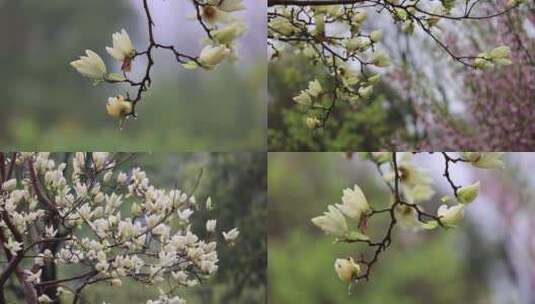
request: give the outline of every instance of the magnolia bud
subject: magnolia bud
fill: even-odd
[[[390,60],[389,56],[385,53],[381,51],[378,51],[374,53],[371,59],[371,63],[376,66],[379,67],[385,67],[389,65],[390,65]]]
[[[373,92],[373,86],[368,86],[359,88],[358,92],[361,97],[365,99],[368,99],[370,97]]]
[[[306,117],[305,122],[306,126],[310,129],[314,129],[318,127],[321,123],[319,119],[311,116],[312,117]]]
[[[353,257],[349,257],[345,259],[336,259],[334,266],[337,274],[340,279],[345,282],[350,283],[354,280],[355,276],[357,276],[360,272],[360,266],[354,262]]]
[[[461,204],[449,207],[445,205],[440,206],[437,212],[438,217],[439,216],[442,223],[449,226],[453,226],[460,222],[463,219],[464,215],[464,210],[465,206]]]
[[[141,208],[138,204],[134,203],[131,208],[131,210],[132,214],[136,216],[140,216],[142,212]]]
[[[122,285],[122,281],[119,279],[115,279],[111,280],[111,286],[114,287],[121,287]]]
[[[490,51],[489,56],[490,54],[491,59],[501,59],[506,58],[510,56],[510,51],[509,47],[505,46],[500,46]]]
[[[113,172],[109,171],[105,173],[103,177],[103,182],[105,183],[109,183],[113,174]]]
[[[347,40],[346,45],[345,45],[347,49],[351,51],[356,50],[364,51],[370,46],[371,42],[370,38],[364,37],[358,37],[351,39]]]
[[[378,30],[374,31],[373,30],[370,34],[370,38],[372,42],[378,42],[382,39],[383,33],[382,35],[382,31]]]
[[[458,189],[457,194],[459,201],[460,202],[464,204],[468,204],[474,201],[477,197],[479,193],[480,189],[480,183],[479,181],[475,183],[470,185],[464,186]]]

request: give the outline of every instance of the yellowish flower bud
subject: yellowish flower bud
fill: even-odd
[[[378,51],[373,54],[371,61],[372,64],[378,67],[386,67],[390,65],[390,59],[388,55],[382,51]]]
[[[377,31],[372,31],[370,34],[370,38],[372,42],[378,42],[382,39],[383,35],[382,31],[380,30],[375,30]]]
[[[308,128],[313,129],[317,128],[320,124],[321,123],[319,119],[315,117],[308,117],[305,119],[305,123]]]
[[[479,181],[475,183],[470,185],[464,186],[458,189],[457,193],[459,201],[464,204],[468,204],[474,201],[477,197],[479,193],[480,189],[480,183]]]
[[[437,211],[437,215],[439,216],[442,223],[448,226],[453,226],[457,224],[463,219],[464,215],[464,210],[465,206],[461,204],[449,207],[446,205],[441,205]]]
[[[118,97],[110,97],[106,106],[107,111],[110,116],[117,118],[123,118],[132,113],[132,102],[125,100],[124,96],[120,95],[116,96]]]
[[[111,286],[114,287],[121,287],[122,285],[122,281],[119,279],[115,279],[111,280]]]
[[[361,270],[359,264],[355,263],[352,257],[347,257],[349,258],[341,259],[336,259],[334,266],[336,272],[339,278],[343,281],[347,283],[351,283],[355,278],[357,276],[358,276]]]
[[[368,86],[359,88],[358,92],[361,97],[365,99],[367,99],[372,95],[373,91],[373,86]]]

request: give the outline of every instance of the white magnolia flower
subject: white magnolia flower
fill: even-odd
[[[307,91],[303,90],[304,91],[301,91],[299,95],[296,96],[292,99],[297,103],[303,105],[308,105],[312,104],[312,100],[310,95]]]
[[[132,113],[132,102],[125,100],[124,96],[120,95],[117,95],[119,96],[109,98],[106,107],[108,114],[113,117],[118,118],[123,118]]]
[[[281,17],[275,17],[269,24],[271,29],[277,33],[279,33],[286,36],[289,36],[293,34],[297,31],[297,29],[290,21],[285,18]]]
[[[130,219],[125,220],[127,221],[123,221],[119,222],[118,227],[118,236],[124,239],[127,239],[134,235],[134,226],[130,221]]]
[[[328,207],[328,211],[323,213],[325,214],[311,219],[312,223],[314,224],[327,233],[339,237],[343,237],[347,233],[348,229],[347,223],[345,218],[341,211],[334,206],[330,205]]]
[[[210,220],[209,219],[206,223],[206,230],[209,232],[214,232],[216,227],[216,222],[218,222],[214,219]]]
[[[364,51],[368,49],[372,42],[370,38],[366,37],[359,36],[351,39],[348,39],[345,44],[346,49],[350,51],[358,50],[359,51]]]
[[[17,181],[17,180],[13,178],[3,183],[1,189],[5,191],[12,191],[16,189]]]
[[[373,86],[371,85],[368,86],[360,87],[358,91],[358,93],[362,98],[367,99],[373,94]]]
[[[507,46],[500,46],[490,51],[489,54],[490,58],[493,60],[508,59],[506,58],[510,57],[510,48]]]
[[[464,152],[463,157],[467,160],[474,166],[479,168],[490,169],[500,169],[505,167],[505,162],[504,164],[503,158],[504,152]]]
[[[212,32],[212,35],[217,42],[221,44],[229,44],[233,42],[237,38],[244,34],[248,30],[243,22],[234,22],[220,29],[218,29]]]
[[[336,272],[339,278],[343,281],[347,283],[351,283],[360,272],[361,271],[360,266],[356,263],[354,261],[352,257],[347,257],[349,258],[341,259],[336,259],[334,266]]]
[[[398,163],[398,173],[401,183],[405,186],[411,186],[411,187],[419,185],[428,185],[431,183],[431,179],[427,172],[419,168],[412,164],[411,160],[412,158],[410,153],[405,153],[403,155]],[[391,181],[395,180],[395,172],[390,172],[387,174],[385,174],[385,179]]]
[[[38,284],[42,281],[41,280],[42,269],[39,269],[39,271],[35,273],[32,272],[28,270],[24,270],[24,272],[26,275],[25,281],[29,283],[33,283]]]
[[[314,81],[309,82],[308,91],[307,89],[308,94],[312,97],[318,97],[322,92],[322,87],[320,83],[317,79],[313,80]]]
[[[57,234],[58,232],[56,228],[55,230],[53,226],[46,226],[45,229],[45,236],[48,238],[54,238]]]
[[[136,52],[133,46],[129,36],[125,29],[122,29],[121,32],[117,32],[112,35],[113,47],[106,47],[106,51],[114,58],[119,61],[123,62],[128,59],[130,59],[134,56]]]
[[[404,186],[402,190],[408,200],[415,202],[420,202],[428,200],[435,194],[435,191],[431,188],[430,184],[424,183],[420,184],[412,185],[413,186],[408,185]]]
[[[343,189],[342,204],[338,204],[335,206],[347,216],[355,219],[358,221],[361,217],[361,215],[368,213],[370,209],[368,202],[362,191],[358,185],[354,185],[353,189],[349,188]]]
[[[6,248],[10,251],[12,255],[17,255],[17,251],[18,253],[21,249],[22,251],[22,243],[16,241],[12,238],[9,238],[8,242],[4,244]]]
[[[95,266],[95,269],[100,272],[105,272],[109,269],[109,265],[105,260],[101,260],[103,261],[99,261]]]
[[[390,65],[390,62],[391,64],[390,58],[385,52],[381,51],[377,51],[372,55],[371,62],[372,64],[378,67],[386,67]]]
[[[405,205],[397,205],[394,211],[395,211],[396,220],[400,226],[405,229],[417,229],[421,227],[421,223],[419,221],[417,211],[413,207]]]
[[[311,116],[305,118],[305,122],[306,126],[310,129],[314,129],[320,125],[321,123],[321,122],[317,117]]]
[[[233,229],[227,232],[222,232],[222,234],[225,240],[229,242],[233,241],[239,236],[239,232],[237,228],[233,228]]]
[[[231,54],[231,50],[224,45],[214,46],[209,45],[204,47],[200,54],[199,61],[209,69],[213,68],[227,58]]]
[[[97,80],[102,80],[105,76],[107,74],[107,70],[106,66],[104,62],[100,56],[94,52],[90,50],[86,50],[86,56],[80,56],[80,59],[72,62],[69,64],[73,67],[81,74],[86,77]]]
[[[60,296],[64,294],[68,294],[72,292],[71,291],[60,286],[60,287],[57,288],[56,296]]]
[[[211,197],[208,197],[205,204],[206,205],[206,209],[210,211],[211,210],[213,209],[213,203]]]
[[[201,16],[202,20],[206,22],[211,24],[228,22],[231,18],[230,14],[221,9],[216,6],[212,5],[206,5],[202,7],[201,12]]]
[[[110,182],[112,177],[113,173],[112,171],[109,171],[105,173],[103,177],[103,182],[106,184]]]
[[[439,216],[442,223],[449,226],[453,226],[460,222],[463,219],[465,206],[461,204],[460,204],[453,206],[449,207],[446,205],[441,205],[437,211],[437,215]]]
[[[383,34],[381,30],[375,30],[370,33],[370,38],[372,42],[378,42],[382,39],[383,35]]]
[[[118,174],[117,178],[117,182],[120,184],[126,184],[127,180],[128,180],[128,176],[123,172],[122,172]]]
[[[45,294],[41,295],[38,299],[39,303],[53,303],[54,301],[49,297]]]

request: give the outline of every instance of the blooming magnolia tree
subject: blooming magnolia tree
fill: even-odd
[[[273,61],[290,52],[298,53],[310,59],[310,63],[324,67],[324,74],[313,77],[308,86],[294,97],[294,101],[300,106],[309,109],[307,117],[303,120],[309,128],[323,127],[335,109],[337,102],[349,103],[355,108],[367,102],[372,95],[375,86],[381,79],[380,71],[391,64],[390,55],[380,47],[383,34],[382,29],[369,29],[366,23],[371,11],[388,16],[407,34],[424,34],[455,61],[469,68],[486,69],[509,64],[509,47],[505,45],[495,47],[489,50],[466,54],[453,48],[441,38],[441,24],[446,20],[450,22],[482,21],[506,14],[526,1],[521,0],[497,1],[501,4],[498,9],[490,11],[481,7],[484,2],[477,0],[460,1],[452,0],[428,1],[414,0],[410,1],[388,0],[371,1],[367,0],[268,0],[269,9],[268,14],[268,43]],[[333,88],[326,91],[326,87]]]
[[[4,292],[8,279],[16,280],[20,286],[26,303],[59,303],[57,299],[72,299],[72,303],[79,303],[84,290],[96,284],[107,284],[119,288],[125,279],[160,289],[160,297],[146,303],[151,304],[174,304],[187,303],[177,293],[179,289],[194,286],[213,275],[218,270],[216,219],[210,219],[205,223],[209,239],[201,239],[191,231],[191,222],[196,210],[213,206],[209,197],[204,205],[197,202],[192,190],[188,192],[177,189],[161,189],[152,184],[144,171],[136,167],[124,173],[117,168],[130,158],[122,158],[106,153],[79,153],[69,162],[58,163],[50,158],[48,153],[0,153],[0,241],[3,257],[0,272],[0,303],[7,303]],[[227,232],[223,232],[220,238],[233,245],[240,232],[235,228]],[[62,266],[76,269],[75,274],[59,277],[56,268]]]
[[[503,153],[464,152],[458,155],[451,153],[441,152],[444,162],[443,176],[451,187],[452,195],[442,198],[443,203],[435,213],[424,210],[421,203],[429,200],[435,193],[432,187],[432,181],[428,173],[411,162],[411,154],[405,154],[399,160],[396,153],[371,153],[367,156],[377,167],[379,174],[383,177],[392,197],[392,202],[388,208],[381,208],[373,204],[369,204],[363,192],[358,185],[344,190],[341,204],[330,205],[324,215],[313,218],[312,222],[328,234],[335,236],[337,242],[350,243],[360,243],[368,246],[372,251],[371,256],[362,255],[358,258],[350,257],[336,259],[334,265],[335,271],[341,280],[352,285],[360,280],[368,280],[374,265],[378,262],[381,255],[392,243],[392,232],[397,227],[416,230],[430,230],[438,228],[448,229],[457,226],[464,216],[465,208],[478,197],[480,186],[479,182],[462,186],[455,183],[450,174],[451,168],[458,163],[466,163],[478,168],[487,169],[501,168],[505,166],[502,159]],[[377,238],[368,236],[367,230],[369,221],[380,215],[388,217],[387,225],[383,229],[383,235]]]
[[[108,98],[106,107],[108,114],[121,120],[121,126],[127,117],[136,116],[135,107],[152,84],[151,75],[152,69],[155,63],[153,52],[157,49],[161,49],[171,52],[174,56],[177,62],[187,69],[193,69],[202,68],[206,70],[212,70],[226,60],[234,60],[236,56],[234,40],[246,33],[246,27],[244,23],[236,18],[232,13],[245,9],[242,0],[191,0],[195,13],[194,19],[203,28],[206,37],[203,41],[207,44],[198,55],[185,54],[174,46],[160,43],[154,33],[154,29],[157,24],[152,15],[149,0],[141,0],[147,23],[148,35],[148,46],[141,51],[135,48],[126,30],[122,30],[112,35],[112,47],[106,47],[107,53],[121,64],[121,71],[117,73],[110,73],[101,57],[92,50],[86,50],[86,56],[81,56],[79,60],[71,62],[71,66],[84,76],[93,80],[96,85],[103,82],[114,84],[127,84],[134,91]],[[146,61],[143,75],[141,79],[133,79],[131,75],[133,61],[144,56]]]
[[[492,23],[487,25],[484,31],[480,31],[476,41],[469,43],[455,39],[457,32],[447,31],[453,46],[457,49],[475,50],[478,44],[493,45],[498,41],[505,42],[511,49],[510,57],[512,64],[497,71],[490,73],[469,69],[456,72],[458,83],[463,83],[462,92],[459,97],[466,107],[462,114],[451,113],[442,105],[450,103],[442,94],[432,94],[430,89],[431,79],[418,77],[413,66],[409,64],[405,69],[392,73],[398,84],[398,90],[405,100],[412,100],[415,105],[414,117],[410,119],[417,122],[414,133],[424,133],[425,136],[414,135],[416,149],[426,150],[431,147],[435,149],[471,149],[489,151],[530,151],[535,145],[535,130],[529,122],[535,114],[531,101],[535,98],[535,36],[529,33],[529,29],[535,28],[535,11],[532,3],[505,15],[497,17]],[[492,7],[492,2],[484,5]],[[433,87],[442,85],[432,84]],[[440,91],[446,91],[442,87]]]

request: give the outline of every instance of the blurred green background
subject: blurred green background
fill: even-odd
[[[530,222],[534,213],[533,197],[525,196],[529,188],[518,180],[528,181],[529,169],[535,159],[533,154],[524,155],[532,162],[510,167],[511,171],[475,170],[466,165],[455,166],[451,175],[459,182],[466,183],[475,177],[482,181],[482,193],[476,202],[468,207],[466,218],[458,229],[414,232],[398,228],[394,230],[392,246],[380,256],[380,260],[374,267],[369,282],[359,282],[348,296],[348,285],[339,280],[334,270],[334,259],[350,256],[358,258],[369,250],[363,245],[333,244],[334,238],[326,235],[311,223],[310,218],[323,214],[328,204],[339,203],[343,189],[357,184],[361,187],[369,202],[375,208],[388,207],[389,192],[372,163],[361,159],[357,153],[349,161],[343,153],[269,153],[268,170],[268,236],[269,240],[268,267],[268,301],[275,304],[292,303],[364,303],[369,304],[400,303],[405,304],[452,303],[533,303],[531,287],[533,258],[524,254],[531,253],[532,229],[525,234],[517,227],[512,229],[511,218],[520,226]],[[441,180],[443,162],[437,154],[426,154],[427,161],[418,160],[414,163],[438,174],[431,175],[439,187],[434,187],[438,194],[424,208],[434,213],[440,202],[440,197],[450,193]],[[387,218],[379,218],[370,223],[370,234],[382,237]],[[519,246],[514,238],[523,239],[526,244]],[[523,203],[512,209],[510,202]],[[510,172],[515,172],[516,179],[510,177]],[[487,233],[492,241],[484,238]],[[523,257],[514,256],[515,251]],[[520,275],[526,269],[525,276]]]
[[[124,89],[116,85],[104,84],[94,88],[92,82],[78,74],[68,63],[80,57],[85,49],[95,50],[103,57],[109,69],[118,70],[117,66],[104,51],[105,46],[111,45],[111,34],[123,28],[128,29],[136,48],[143,49],[147,45],[145,21],[139,9],[140,0],[111,1],[102,0],[84,1],[58,0],[45,1],[31,0],[1,0],[0,5],[0,83],[0,148],[15,150],[68,151],[72,150],[141,151],[191,151],[208,150],[212,151],[261,150],[265,147],[265,85],[267,76],[265,58],[265,21],[255,21],[265,8],[257,7],[253,1],[245,1],[248,9],[239,16],[248,24],[249,32],[238,42],[239,62],[223,64],[215,71],[188,71],[176,64],[168,54],[158,51],[153,72],[153,85],[139,107],[139,119],[128,121],[124,130],[119,130],[117,121],[106,115],[105,105],[108,97],[124,93]],[[173,43],[190,54],[197,54],[202,47],[199,25],[186,18],[193,13],[193,6],[185,1],[158,1],[151,1],[156,24],[157,38],[166,43]]]
[[[265,153],[198,153],[156,154],[135,154],[135,158],[121,166],[120,170],[126,171],[138,166],[144,169],[153,184],[163,188],[173,188],[177,186],[185,191],[193,190],[202,169],[202,176],[194,194],[200,204],[204,204],[206,198],[210,195],[215,208],[208,213],[204,207],[195,212],[192,218],[192,230],[203,239],[206,235],[205,224],[208,219],[217,219],[217,227],[219,267],[217,274],[198,287],[179,289],[178,294],[192,304],[236,303],[241,304],[264,303],[266,288],[266,266],[267,262],[266,247],[266,188],[267,184],[266,159]],[[107,283],[96,284],[86,289],[81,304],[106,303],[120,304],[127,303],[144,303],[149,299],[155,299],[160,295],[156,286],[145,286],[140,283],[124,280],[121,288],[113,288]],[[232,247],[226,246],[222,240],[221,232],[229,230],[238,226],[240,233],[236,245]],[[59,268],[59,278],[72,277],[74,273],[72,268]],[[15,299],[9,290],[14,290],[8,286],[8,299],[8,303],[22,303],[21,299]],[[52,156],[61,162],[65,159],[65,153],[58,153]],[[12,278],[11,285],[17,281]]]

